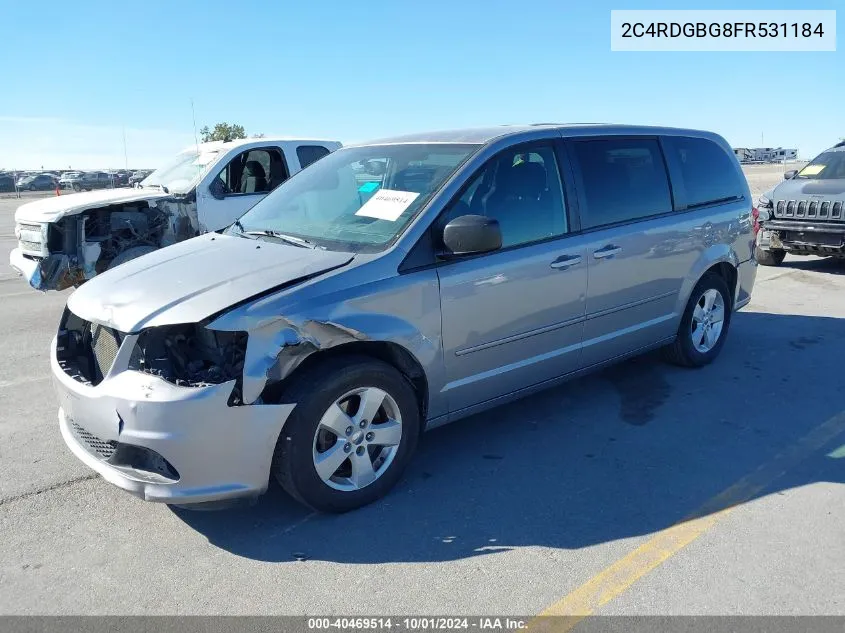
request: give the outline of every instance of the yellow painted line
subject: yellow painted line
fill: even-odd
[[[814,429],[791,447],[711,499],[686,519],[658,533],[641,545],[600,572],[578,588],[546,608],[528,626],[533,630],[551,630],[562,633],[571,629],[580,621],[627,590],[636,582],[694,541],[724,518],[738,505],[750,500],[786,472],[820,449],[845,430],[845,410]],[[544,619],[544,616],[560,616],[556,618]]]

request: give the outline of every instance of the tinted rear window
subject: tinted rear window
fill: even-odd
[[[306,146],[304,145],[297,147],[296,151],[301,167],[304,168],[321,158],[330,153],[328,149],[322,146]]]
[[[708,139],[687,137],[666,137],[667,154],[673,155],[680,168],[688,206],[696,206],[743,197],[744,186],[735,164],[735,158],[729,155],[716,143]]]
[[[581,213],[582,228],[586,229],[633,220],[669,212],[673,209],[668,178],[659,143],[654,139],[638,139],[617,139],[578,141],[573,142],[574,154],[579,167],[587,206]]]

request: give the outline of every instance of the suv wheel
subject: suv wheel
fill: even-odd
[[[728,332],[732,310],[732,300],[726,283],[720,275],[713,273],[706,273],[698,283],[691,294],[690,299],[683,315],[675,342],[664,348],[667,359],[674,364],[689,367],[701,367],[713,361],[721,350]]]
[[[764,250],[756,246],[754,256],[759,265],[770,266],[777,267],[784,261],[786,254],[785,250]]]
[[[415,450],[421,425],[417,396],[409,382],[393,367],[378,360],[356,356],[320,363],[297,376],[283,395],[282,403],[297,404],[281,432],[275,451],[272,471],[279,484],[295,499],[319,511],[328,512],[345,512],[373,502],[387,493],[397,482]]]

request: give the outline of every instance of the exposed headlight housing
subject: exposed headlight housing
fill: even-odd
[[[241,381],[248,337],[245,331],[232,332],[211,330],[200,324],[180,324],[150,328],[142,331],[139,335],[129,361],[129,369],[158,376],[176,386],[199,387],[223,383],[233,380]]]

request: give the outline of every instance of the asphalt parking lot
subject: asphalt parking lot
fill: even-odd
[[[0,198],[0,350],[0,614],[515,614],[590,612],[612,614],[845,614],[845,403],[841,383],[845,343],[845,264],[813,258],[788,258],[782,268],[760,268],[751,305],[734,317],[726,346],[716,363],[701,370],[681,370],[648,356],[427,434],[401,484],[384,501],[344,516],[315,516],[272,487],[256,506],[220,512],[192,512],[141,502],[97,478],[72,456],[60,439],[49,375],[48,346],[68,293],[39,294],[16,278],[6,262],[14,242],[12,214],[19,200]],[[747,170],[755,195],[778,181],[781,168],[756,166]]]

